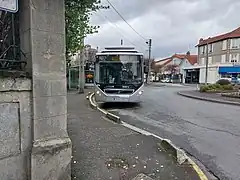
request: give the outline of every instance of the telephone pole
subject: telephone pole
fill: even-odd
[[[84,66],[85,62],[84,61],[84,56],[83,51],[82,49],[78,55],[79,61],[79,86],[78,93],[80,94],[84,93],[85,79],[85,73]]]
[[[208,60],[209,59],[208,46],[209,45],[207,42],[207,45],[206,52],[207,50],[206,55],[206,64],[205,77],[205,85],[207,85],[208,81],[208,63],[209,65]]]
[[[151,68],[151,61],[150,63],[151,59],[151,55],[152,43],[152,39],[149,39],[149,41],[145,43],[149,44],[148,45],[148,72],[146,78],[146,83],[148,83],[150,81],[149,76],[150,78]]]

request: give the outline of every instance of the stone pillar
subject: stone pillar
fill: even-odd
[[[64,180],[71,179],[70,175],[71,153],[71,143],[67,131],[67,102],[65,52],[65,25],[64,4],[64,0],[20,0],[21,23],[22,48],[25,53],[27,53],[28,61],[28,70],[31,71],[32,77],[32,89],[33,119],[32,125],[33,133],[33,144],[31,158],[31,179],[34,180],[57,180],[62,179]]]

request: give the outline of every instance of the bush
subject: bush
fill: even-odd
[[[218,92],[232,90],[234,89],[233,85],[229,84],[225,85],[215,84],[211,84],[209,85],[204,85],[200,87],[200,92]]]
[[[200,92],[206,92],[210,90],[210,89],[208,85],[204,85],[200,87]]]
[[[230,84],[226,85],[224,85],[222,86],[224,90],[233,90],[235,88]]]
[[[223,88],[222,85],[218,84],[214,84],[214,88],[217,89],[222,89]]]
[[[225,79],[221,79],[217,81],[216,84],[223,85],[228,85],[232,83],[228,80],[226,79]]]
[[[208,89],[223,89],[221,85],[219,84],[211,84],[207,86],[210,88]]]

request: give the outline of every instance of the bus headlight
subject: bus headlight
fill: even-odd
[[[142,91],[140,91],[139,94],[140,95],[144,92]]]
[[[98,96],[102,96],[101,95],[100,91],[96,91],[96,93]]]

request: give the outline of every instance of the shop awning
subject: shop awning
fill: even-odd
[[[226,66],[224,67],[219,67],[219,74],[227,74],[236,73],[240,73],[240,66]]]

